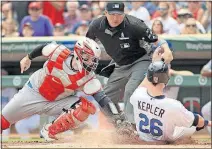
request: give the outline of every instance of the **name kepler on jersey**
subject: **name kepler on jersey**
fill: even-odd
[[[140,101],[138,101],[138,109],[148,112],[156,116],[158,116],[162,118],[162,117],[165,112],[165,110],[158,107],[152,105],[148,103]]]

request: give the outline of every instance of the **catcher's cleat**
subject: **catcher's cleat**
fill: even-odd
[[[51,134],[48,129],[50,128],[48,127],[52,125],[50,124],[46,124],[48,125],[43,126],[42,130],[40,132],[40,138],[44,138],[46,142],[51,142],[57,140],[58,140],[55,135]]]

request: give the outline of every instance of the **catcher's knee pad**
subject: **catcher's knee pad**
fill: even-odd
[[[96,108],[93,104],[83,97],[80,97],[80,101],[76,107],[72,109],[68,110],[58,117],[54,122],[48,129],[50,134],[55,135],[59,133],[63,132],[67,130],[76,128],[78,125],[86,120],[91,113],[92,115],[96,112]]]
[[[10,127],[10,124],[8,120],[7,121],[3,115],[1,115],[1,131],[6,129]]]

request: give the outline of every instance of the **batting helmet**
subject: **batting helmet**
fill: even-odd
[[[169,68],[168,64],[166,64],[162,61],[156,61],[154,62],[153,62],[149,65],[147,75],[148,80],[154,84],[162,83],[167,84],[169,80],[170,76],[169,78]]]

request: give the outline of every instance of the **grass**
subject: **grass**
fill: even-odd
[[[25,139],[23,139],[19,137],[10,137],[10,138],[6,140],[2,139],[2,143],[8,143],[23,142],[25,143],[30,142],[28,143],[34,142],[39,143],[43,143],[46,141],[44,139],[40,138],[36,137],[38,138],[34,137]]]

